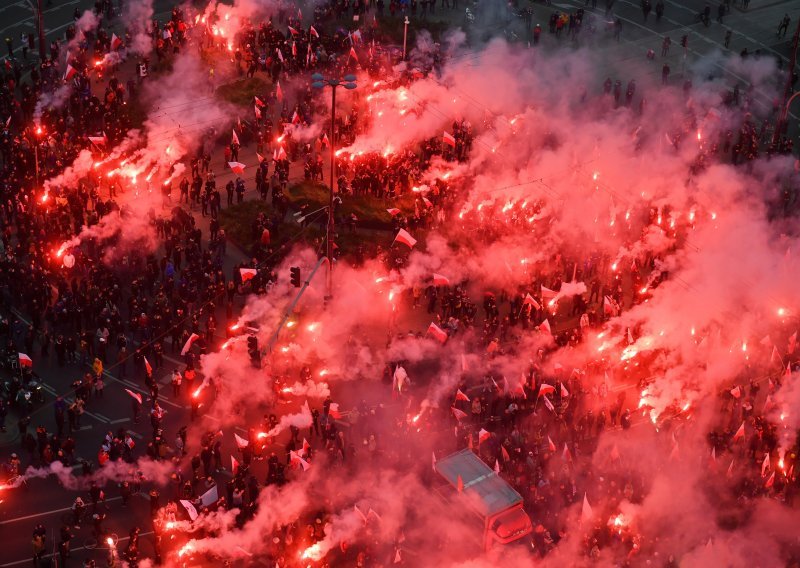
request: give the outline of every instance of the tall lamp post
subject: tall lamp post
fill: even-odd
[[[335,132],[336,108],[336,87],[341,86],[351,91],[356,88],[356,76],[349,74],[339,78],[327,78],[316,72],[312,77],[312,87],[318,90],[330,85],[332,94],[332,109],[330,135],[330,188],[327,225],[326,230],[326,256],[328,261],[327,284],[326,300],[330,300],[332,296],[333,247],[334,223],[334,202],[336,171],[335,149],[336,145]]]
[[[773,137],[773,142],[776,143],[780,142],[785,126],[788,114],[789,107],[794,96],[790,97],[792,89],[792,79],[797,59],[798,42],[800,41],[800,21],[798,21],[798,25],[793,38],[790,57],[787,72],[787,78],[784,91],[783,101],[777,118],[775,130]]]
[[[29,7],[30,7],[34,14],[35,19],[39,45],[40,59],[44,59],[46,53],[46,43],[43,22],[42,0],[26,0]]]
[[[403,46],[403,50],[402,57],[405,62],[406,57],[407,49],[406,50],[407,44],[407,34],[408,26],[410,22],[408,16],[405,16],[404,21],[404,27]]]

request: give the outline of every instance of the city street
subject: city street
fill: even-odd
[[[594,31],[581,31],[580,45],[603,53],[603,69],[596,69],[597,77],[619,78],[623,84],[634,78],[644,91],[661,84],[662,66],[667,62],[672,69],[671,84],[679,84],[699,73],[716,76],[728,90],[738,83],[745,90],[744,78],[721,60],[720,53],[749,51],[749,58],[780,59],[784,69],[789,59],[793,33],[800,18],[800,3],[792,1],[753,0],[746,11],[738,4],[719,23],[716,18],[717,6],[712,4],[711,24],[707,27],[695,17],[706,4],[701,0],[666,1],[665,15],[659,23],[652,12],[646,22],[637,1],[617,0],[608,16],[601,1],[595,9],[581,0],[556,0],[551,5],[533,4],[533,23],[543,26],[541,49],[551,53],[572,40],[564,34],[559,40],[547,31],[549,15],[555,10],[587,9]],[[71,517],[70,507],[77,495],[88,501],[88,492],[65,489],[53,475],[39,479],[30,479],[23,486],[0,491],[0,537],[4,542],[0,568],[31,565],[30,534],[39,523],[46,528],[48,553],[55,554],[61,526]],[[95,461],[105,435],[123,429],[135,439],[137,452],[147,446],[153,434],[144,402],[141,421],[134,423],[128,389],[148,398],[144,374],[128,361],[124,369],[116,364],[117,350],[111,346],[105,373],[106,385],[102,400],[90,399],[79,430],[74,433],[77,457]],[[59,394],[70,404],[72,382],[90,369],[73,362],[59,368],[52,347],[49,356],[42,356],[38,347],[31,355],[34,370],[42,380],[46,400],[32,411],[29,432],[42,425],[50,432],[57,430],[52,404]],[[151,526],[150,484],[146,484],[124,510],[118,488],[105,486],[109,528],[123,546],[132,528],[141,526],[140,542],[141,556],[152,556],[154,551]],[[179,428],[189,422],[190,394],[186,390],[174,397],[170,383],[173,369],[184,370],[180,345],[172,345],[166,338],[164,365],[152,371],[160,386],[159,403],[165,409],[164,433],[171,446]],[[12,38],[16,57],[21,59],[20,33],[34,33],[33,15],[25,0],[0,6],[0,36]],[[73,12],[91,8],[94,3],[88,0],[45,1],[44,20],[47,40],[63,39],[64,31],[73,21]],[[110,553],[101,546],[93,548],[91,521],[74,530],[71,566],[92,557],[101,565]],[[7,432],[0,434],[0,461],[6,462],[13,451],[23,456],[17,424],[21,414],[14,408],[6,419]],[[257,159],[254,145],[242,148],[239,160],[248,166],[244,177],[247,184],[246,200],[257,199],[254,181]],[[249,258],[233,243],[228,243],[223,266],[229,279],[235,267]],[[211,393],[206,393],[200,415],[206,430],[213,431],[220,418],[215,416]],[[216,306],[218,326],[215,350],[225,341],[228,322],[222,302]],[[338,389],[360,393],[367,401],[383,387],[376,381],[367,389],[345,382]],[[800,107],[798,102],[789,113],[789,132],[798,144]],[[174,3],[168,0],[155,0],[155,19],[165,20]],[[779,104],[766,93],[754,92],[754,102],[767,110]],[[225,431],[223,456],[236,452],[233,432]],[[14,332],[20,346],[29,322],[19,313],[20,322]],[[776,30],[785,13],[792,19],[786,36],[776,36]],[[207,243],[210,219],[195,215]],[[271,409],[265,408],[241,418],[256,423]],[[622,32],[619,42],[613,38],[612,26],[615,18],[622,20]],[[291,179],[301,179],[303,163],[292,163]],[[229,170],[217,176],[218,187],[222,188],[233,175]],[[415,314],[408,317],[416,329],[428,314]],[[662,56],[662,42],[667,35],[672,41],[667,55]],[[246,299],[236,295],[234,321]],[[254,466],[256,478],[264,479],[265,463]],[[586,90],[601,91],[602,79],[595,85],[586,85]],[[218,482],[230,478],[229,471],[219,471]],[[730,47],[724,45],[726,31],[732,31]],[[221,152],[218,148],[213,160],[218,170]],[[688,47],[683,50],[679,40],[688,35]],[[652,62],[645,56],[651,48],[656,54]],[[292,400],[287,408],[299,406],[302,400]],[[35,62],[37,53],[28,53],[28,62]],[[397,326],[401,330],[413,326],[404,321]],[[235,432],[246,437],[247,431],[239,426]],[[79,463],[72,468],[77,477],[81,472]],[[421,21],[412,21],[411,26],[425,27]],[[118,201],[134,198],[123,194]],[[164,496],[173,487],[161,489]],[[178,192],[173,190],[172,199],[176,201]],[[282,448],[278,439],[274,449]],[[451,16],[461,21],[461,14]]]

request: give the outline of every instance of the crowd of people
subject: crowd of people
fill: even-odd
[[[15,489],[26,483],[26,469],[58,471],[80,466],[69,487],[83,490],[59,528],[57,550],[62,565],[70,565],[72,539],[85,526],[97,543],[113,537],[107,521],[106,482],[115,482],[123,508],[139,493],[149,501],[153,535],[152,558],[160,564],[176,551],[173,528],[237,510],[232,526],[242,528],[258,516],[262,491],[287,486],[314,461],[354,474],[363,463],[387,464],[422,473],[415,435],[424,428],[440,455],[469,446],[519,492],[537,529],[524,541],[533,553],[545,557],[571,531],[567,511],[583,500],[603,505],[584,531],[583,554],[596,560],[608,549],[621,550],[626,566],[651,553],[634,525],[609,523],[624,501],[640,504],[652,488],[631,457],[612,449],[601,472],[592,468],[602,435],[650,424],[647,404],[629,400],[629,393],[647,390],[649,378],[639,371],[635,388],[613,392],[607,379],[587,388],[586,375],[603,376],[602,360],[582,369],[549,368],[547,358],[553,350],[576,348],[611,318],[646,301],[665,277],[660,256],[647,254],[625,267],[600,251],[558,255],[528,267],[516,290],[487,288],[478,300],[467,292],[476,282],[414,284],[401,294],[400,306],[412,313],[420,307],[446,332],[447,341],[464,340],[465,352],[482,353],[488,362],[509,354],[531,361],[521,380],[511,381],[499,371],[476,376],[464,369],[451,403],[408,420],[407,412],[420,392],[405,393],[396,383],[403,360],[386,361],[383,379],[403,408],[360,400],[342,414],[330,394],[308,409],[311,426],[290,426],[287,440],[265,434],[280,427],[280,407],[270,408],[259,425],[248,425],[230,456],[224,456],[223,434],[201,416],[228,387],[220,377],[203,374],[202,359],[232,337],[243,295],[267,293],[277,279],[274,271],[283,258],[290,185],[301,180],[323,183],[330,123],[316,124],[321,97],[310,86],[311,71],[342,75],[362,69],[375,78],[393,75],[394,86],[409,84],[434,69],[412,69],[394,77],[379,29],[347,34],[334,25],[343,18],[385,11],[384,2],[335,2],[316,6],[310,27],[299,11],[284,9],[274,20],[246,23],[234,38],[218,33],[220,23],[193,21],[177,7],[166,23],[151,22],[148,34],[158,61],[168,61],[187,49],[199,49],[214,68],[229,66],[233,75],[270,77],[270,90],[255,96],[255,117],[235,126],[233,139],[214,133],[186,160],[186,175],[171,176],[161,188],[162,201],[149,209],[145,223],[156,237],[156,245],[116,248],[118,236],[91,232],[110,216],[118,216],[123,227],[133,223],[132,186],[96,168],[77,180],[57,181],[84,150],[102,158],[133,129],[141,83],[149,78],[145,57],[130,75],[113,55],[134,38],[109,33],[115,14],[110,0],[94,8],[103,18],[98,29],[66,30],[67,71],[62,75],[63,47],[56,41],[26,77],[10,46],[0,98],[2,177],[0,260],[0,340],[5,383],[0,398],[0,427],[6,432],[8,415],[17,419],[5,482]],[[474,126],[460,118],[448,126],[450,139],[428,138],[409,148],[336,155],[338,204],[369,196],[391,207],[406,199],[406,212],[390,212],[392,232],[437,229],[454,235],[469,223],[482,227],[473,244],[489,243],[529,225],[545,206],[533,201],[506,215],[501,203],[458,213],[459,185],[439,176],[425,184],[433,164],[458,166],[469,160],[476,134]],[[737,393],[721,391],[708,441],[709,466],[727,479],[726,490],[746,501],[761,496],[795,505],[797,440],[782,454],[765,397],[780,387],[784,369],[770,375],[768,386],[751,374]],[[323,506],[264,534],[263,565],[294,566],[294,558],[325,539],[336,511]],[[709,144],[697,155],[693,173],[723,158],[736,165],[758,159],[765,137],[748,118],[737,133]],[[271,206],[252,220],[252,248],[243,255],[228,247],[220,212],[243,202],[250,191]],[[343,540],[330,556],[361,566],[402,562],[402,529],[393,542],[370,538],[351,546]],[[84,414],[103,412],[111,385],[128,391],[132,427],[84,433]],[[333,124],[333,143],[349,147],[368,129],[374,110],[356,105]],[[674,432],[690,417],[685,408],[671,408],[657,417],[665,454],[678,456]],[[253,187],[233,167],[247,146],[255,147],[258,162]],[[533,354],[522,353],[521,334],[532,330],[553,336],[552,345]],[[119,554],[133,566],[141,559],[140,527],[133,526]],[[46,565],[48,527],[37,525],[31,536],[35,566]],[[549,31],[579,33],[584,10],[570,17],[552,16]],[[377,249],[386,270],[400,270],[408,260],[405,251]],[[193,539],[219,537],[220,525],[200,522],[189,531]],[[587,282],[584,291],[557,302],[552,297],[568,282]],[[54,366],[54,396],[42,394],[44,379],[35,371]],[[602,94],[622,104],[622,82],[607,79]],[[417,13],[417,3],[390,1],[389,14]],[[150,479],[139,465],[146,459],[169,473]],[[698,126],[687,123],[672,134],[675,147]],[[789,141],[766,147],[769,155],[793,151]],[[422,333],[391,336],[389,342],[421,341]],[[337,212],[339,230],[361,222]],[[309,367],[291,370],[306,384],[313,382]],[[77,447],[90,438],[97,452],[89,458]],[[637,85],[629,82],[624,106],[632,106]],[[766,453],[773,477],[766,480],[760,457]],[[225,183],[225,205],[216,178],[236,173]],[[144,415],[151,429],[145,436],[135,432]],[[420,3],[422,15],[436,10],[433,1]],[[222,554],[205,551],[206,561],[222,562]],[[159,391],[166,371],[171,397]],[[379,513],[370,510],[363,523],[379,522]],[[363,249],[344,262],[363,263]],[[245,280],[241,269],[258,269],[255,277]],[[738,86],[731,94],[731,105],[739,105]],[[177,203],[172,203],[172,184],[180,188]],[[180,415],[165,424],[165,409]],[[627,328],[628,345],[640,331]],[[653,210],[634,212],[652,219]]]

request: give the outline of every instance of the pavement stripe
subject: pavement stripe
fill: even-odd
[[[25,564],[31,564],[31,558],[26,559],[3,564],[0,565],[0,568],[15,566]],[[71,548],[71,551],[92,550],[107,550],[107,547],[103,546],[92,549],[87,549],[84,545],[84,547]],[[117,545],[123,542],[128,541],[130,537],[126,536],[118,539]],[[153,531],[149,531],[138,534],[141,537],[147,536],[153,534]],[[44,556],[44,558],[51,557],[55,557],[57,554],[49,554]]]
[[[67,507],[48,511],[10,519],[0,522],[0,526],[11,524],[18,522],[36,518],[65,512],[71,510],[71,506]],[[114,497],[105,499],[106,502],[121,500],[121,496]],[[25,561],[30,563],[30,559]],[[1,566],[7,566],[5,565],[0,565]]]

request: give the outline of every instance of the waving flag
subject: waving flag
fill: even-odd
[[[431,336],[442,344],[446,342],[448,338],[448,334],[438,326],[434,323],[430,323],[429,327],[425,334]]]
[[[181,505],[185,508],[189,516],[192,521],[196,520],[198,517],[198,513],[196,509],[192,503],[188,500],[180,500]]]
[[[284,96],[279,80],[276,85],[276,99],[279,101],[283,101]]]
[[[470,402],[470,398],[464,393],[459,389],[458,389],[456,394],[455,397],[456,401],[460,400],[468,402]]]
[[[255,277],[257,273],[257,270],[252,268],[240,268],[240,274],[243,284]]]
[[[551,385],[544,383],[542,383],[539,389],[538,396],[542,396],[556,392],[555,391],[555,387]]]
[[[238,175],[243,175],[245,167],[246,167],[245,164],[238,162],[228,162],[228,166],[229,166],[232,172]]]
[[[523,305],[530,305],[534,308],[538,310],[541,308],[540,304],[528,293],[527,293],[523,301]]]
[[[408,246],[409,248],[413,248],[417,242],[408,232],[403,229],[400,229],[395,238],[392,244],[395,242],[399,242],[404,244]]]
[[[123,45],[123,43],[121,39],[114,33],[112,36],[111,40],[110,45],[112,51],[115,51]]]
[[[31,358],[26,354],[22,352],[18,353],[18,357],[19,365],[22,367],[32,367],[33,363]]]
[[[77,75],[77,71],[71,64],[67,64],[67,65],[63,79],[66,81],[70,80],[76,73]]]
[[[318,38],[320,37],[317,31],[314,27],[315,26],[311,25],[309,31],[310,35],[316,38]]]
[[[258,98],[260,97],[254,96],[254,104],[258,107],[264,107],[265,105],[265,103]]]
[[[243,449],[249,445],[249,441],[239,436],[238,434],[234,433],[234,436],[236,444],[239,449]]]
[[[446,131],[444,131],[443,134],[443,142],[448,145],[454,148],[456,145],[456,141],[453,135]]]
[[[450,282],[448,278],[442,275],[435,273],[433,275],[433,282],[435,286],[449,286]]]
[[[288,29],[292,36],[295,36],[299,34],[299,31],[291,26],[288,26]]]
[[[142,395],[138,393],[136,393],[126,388],[125,391],[128,394],[140,404],[142,404]]]
[[[539,330],[548,334],[548,335],[552,335],[550,326],[549,322],[546,318],[541,325],[538,326]]]
[[[146,357],[144,357],[143,356],[146,373],[148,377],[152,377],[153,370],[152,367]]]
[[[194,342],[199,339],[199,335],[192,333],[190,337],[187,340],[183,347],[181,352],[181,356],[185,356],[191,348]]]
[[[236,129],[232,130],[232,144],[240,145],[240,142],[237,134],[235,130]]]
[[[459,421],[467,417],[467,414],[459,409],[455,408],[456,407],[451,407],[451,410],[456,419]]]
[[[401,210],[397,208],[391,208],[386,211],[393,217],[401,213]]]

